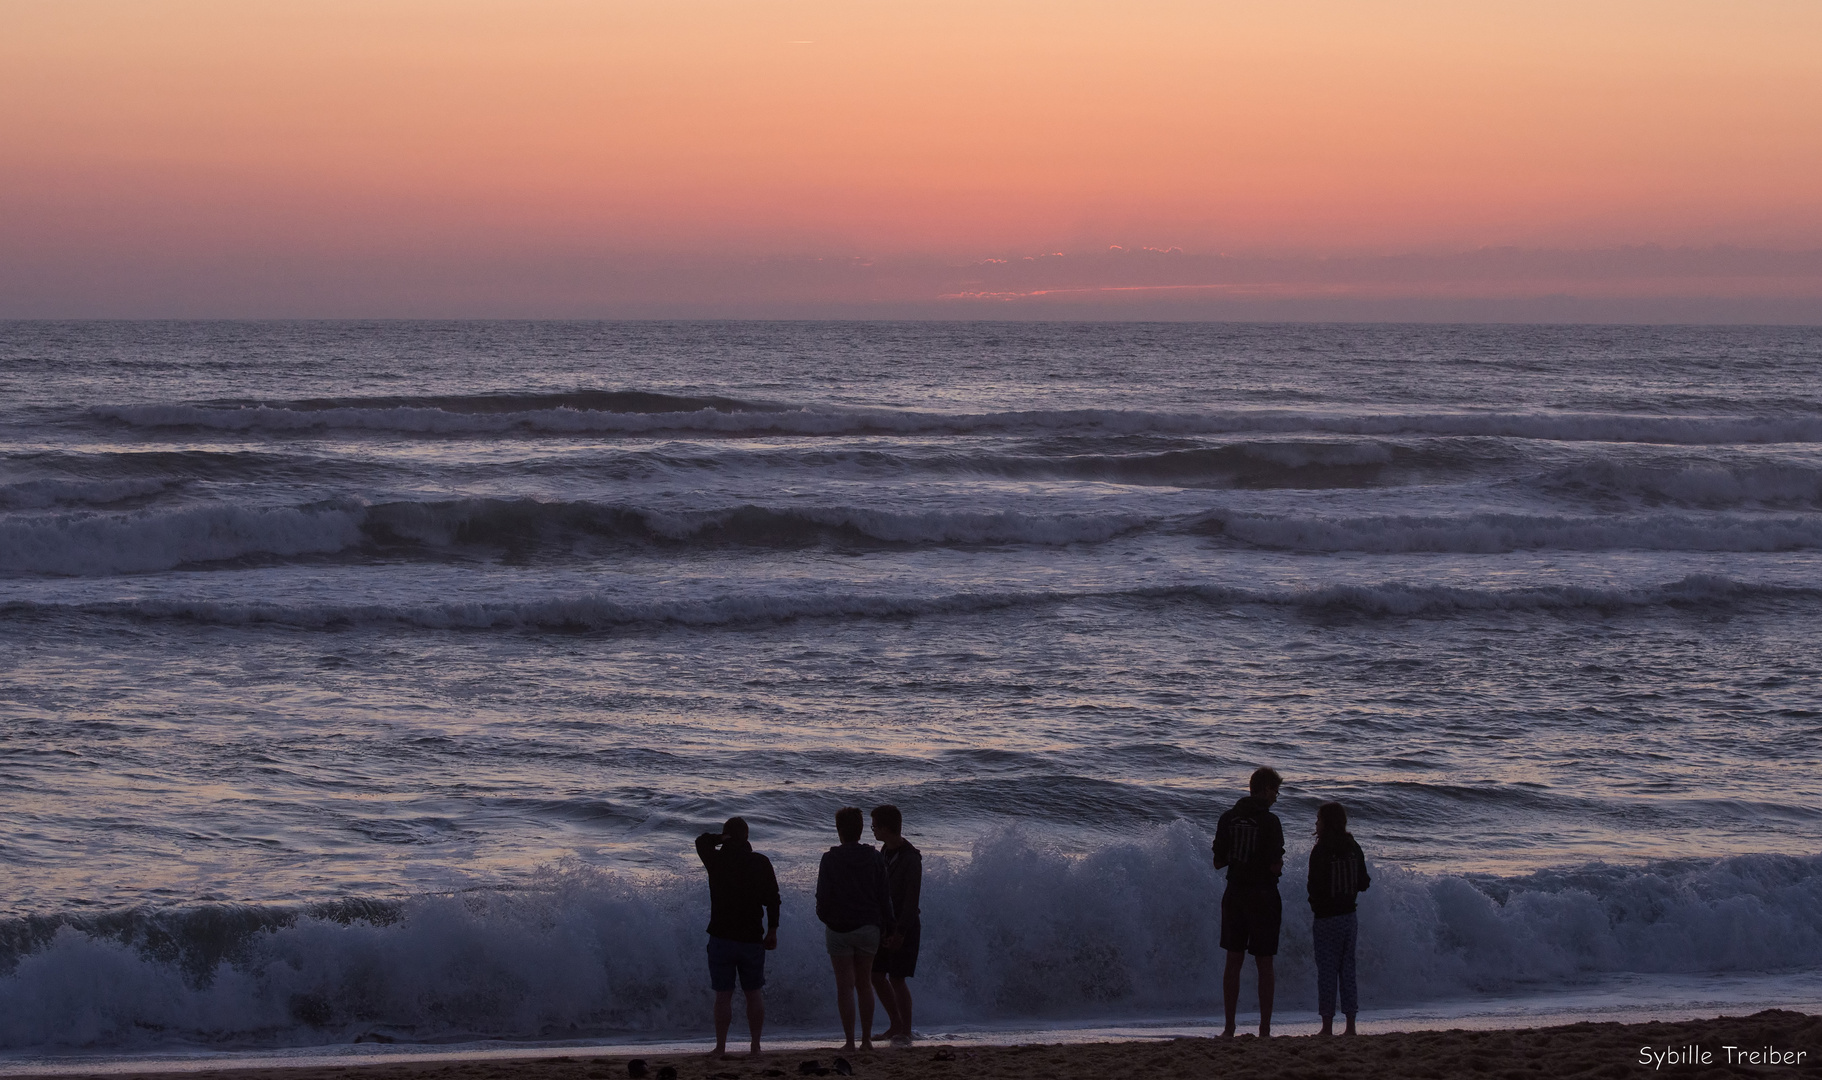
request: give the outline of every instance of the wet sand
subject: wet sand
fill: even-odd
[[[845,1054],[833,1049],[779,1051],[756,1060],[740,1057],[714,1061],[703,1054],[646,1054],[647,1080],[655,1080],[666,1065],[676,1069],[676,1080],[752,1080],[841,1075],[834,1059],[842,1056],[861,1080],[1100,1080],[1111,1077],[1206,1077],[1227,1080],[1322,1080],[1481,1077],[1521,1080],[1544,1077],[1822,1077],[1822,1017],[1772,1009],[1749,1016],[1683,1022],[1583,1023],[1535,1029],[1426,1031],[1325,1038],[1314,1036],[1160,1041],[994,1047],[930,1045]],[[276,1068],[231,1068],[208,1071],[209,1080],[618,1080],[629,1076],[630,1052],[611,1052],[598,1055]],[[130,1076],[145,1080],[193,1080],[197,1072],[109,1074],[107,1080]]]

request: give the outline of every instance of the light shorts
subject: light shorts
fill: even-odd
[[[825,942],[828,954],[834,958],[851,957],[857,955],[873,956],[878,953],[881,934],[878,925],[868,925],[846,932],[838,932],[825,927]]]

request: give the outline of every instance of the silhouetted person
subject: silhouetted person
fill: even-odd
[[[1316,842],[1310,856],[1307,883],[1308,898],[1314,917],[1314,952],[1317,969],[1319,1010],[1322,1020],[1321,1035],[1332,1035],[1338,984],[1342,1011],[1346,1018],[1345,1035],[1354,1035],[1358,1006],[1355,965],[1357,930],[1357,895],[1371,886],[1363,852],[1347,828],[1347,815],[1341,803],[1330,801],[1317,807]]]
[[[902,834],[902,814],[894,805],[881,805],[871,812],[873,834],[880,842],[887,873],[895,930],[882,941],[880,950],[873,959],[871,976],[874,990],[890,1021],[885,1037],[894,1045],[910,1045],[913,1039],[912,1024],[913,1000],[906,980],[915,975],[920,942],[921,853]]]
[[[825,940],[836,978],[838,1006],[846,1040],[844,1049],[855,1049],[855,1004],[858,997],[862,1037],[860,1047],[870,1050],[874,1003],[871,968],[882,939],[894,933],[894,922],[885,861],[871,845],[860,844],[863,818],[860,809],[846,806],[837,812],[835,821],[841,844],[826,851],[821,860],[816,891],[816,915],[825,925]]]
[[[1226,953],[1223,989],[1225,1016],[1224,1038],[1234,1035],[1241,976],[1246,953],[1253,954],[1257,968],[1261,1037],[1269,1036],[1275,986],[1273,965],[1280,934],[1282,907],[1277,882],[1282,870],[1285,847],[1281,822],[1269,809],[1276,800],[1282,781],[1277,771],[1263,767],[1252,772],[1248,794],[1220,817],[1213,845],[1213,864],[1216,869],[1227,868],[1227,884],[1222,898],[1220,944]]]
[[[706,833],[696,838],[696,850],[708,872],[711,906],[707,952],[712,987],[715,992],[716,1045],[712,1056],[724,1056],[732,1015],[732,999],[737,980],[744,993],[750,1032],[750,1053],[759,1055],[765,1013],[763,997],[765,952],[776,949],[781,900],[775,873],[769,858],[754,851],[748,841],[748,825],[741,817],[729,818],[719,833]],[[762,910],[767,924],[761,928]]]

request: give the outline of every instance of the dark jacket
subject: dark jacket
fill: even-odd
[[[1319,839],[1310,856],[1307,884],[1309,902],[1316,919],[1355,913],[1357,894],[1369,888],[1370,882],[1363,852],[1349,832],[1340,836]]]
[[[908,935],[918,930],[920,919],[921,878],[921,852],[907,840],[895,849],[886,849],[881,851],[886,865],[891,904],[897,931]]]
[[[872,845],[850,842],[830,849],[822,856],[816,889],[816,916],[831,930],[843,933],[869,925],[878,926],[882,937],[894,931],[894,919],[885,861]]]
[[[1279,865],[1285,852],[1282,824],[1265,801],[1250,795],[1241,799],[1219,819],[1213,850],[1216,861],[1226,866],[1228,886],[1246,888],[1275,887],[1280,873]]]
[[[696,839],[696,850],[708,872],[712,915],[706,931],[712,936],[738,942],[761,943],[767,935],[759,920],[762,908],[766,916],[766,926],[775,930],[779,923],[781,902],[780,891],[772,864],[767,857],[754,851],[747,840],[720,840],[720,834],[706,833]]]

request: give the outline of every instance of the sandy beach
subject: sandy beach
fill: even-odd
[[[882,1080],[989,1077],[1004,1080],[1097,1080],[1104,1077],[1219,1077],[1229,1080],[1334,1080],[1409,1077],[1436,1080],[1458,1077],[1608,1077],[1822,1076],[1822,1016],[1768,1009],[1753,1015],[1684,1022],[1584,1023],[1530,1029],[1425,1031],[1341,1037],[1292,1036],[1263,1040],[1244,1035],[1232,1040],[1184,1039],[1150,1042],[997,1046],[920,1045],[914,1048],[845,1054],[854,1076]],[[377,1063],[372,1065],[277,1068],[233,1068],[208,1071],[211,1080],[607,1080],[629,1076],[630,1052],[513,1059]],[[714,1060],[702,1054],[643,1054],[648,1076],[654,1080],[666,1065],[675,1068],[677,1080],[776,1080],[781,1077],[840,1075],[837,1049],[825,1048]],[[196,1072],[107,1073],[108,1080],[196,1077]]]

